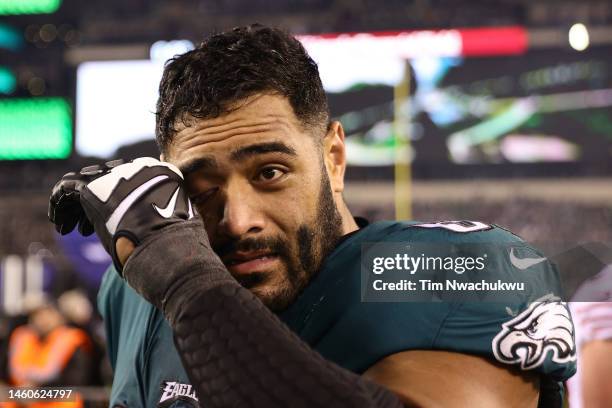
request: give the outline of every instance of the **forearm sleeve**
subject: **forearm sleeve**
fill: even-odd
[[[233,279],[208,246],[208,240],[196,229],[179,228],[139,247],[124,268],[124,274],[129,282],[139,293],[162,309],[174,332],[175,344],[190,380],[197,390],[203,407],[352,407],[404,407],[396,395],[386,389],[326,360],[302,341],[249,291],[243,288]],[[168,248],[172,248],[172,255],[168,256]]]
[[[273,407],[396,407],[403,406],[396,396],[387,390],[324,359],[296,336],[251,293],[237,284],[225,284],[206,291],[185,304],[183,311],[177,318],[174,325],[175,342],[191,381],[196,385],[204,406]]]

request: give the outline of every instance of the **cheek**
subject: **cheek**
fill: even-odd
[[[296,234],[298,228],[305,224],[309,224],[316,221],[316,217],[318,206],[319,190],[320,184],[316,179],[307,180],[303,178],[295,182],[294,186],[280,192],[273,193],[266,197],[267,202],[265,208],[269,209],[269,217],[275,220],[284,231]]]

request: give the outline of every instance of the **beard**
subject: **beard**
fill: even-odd
[[[303,224],[298,227],[292,249],[287,243],[293,240],[280,237],[250,238],[231,242],[216,251],[220,257],[235,251],[254,251],[265,250],[277,255],[287,269],[281,273],[259,272],[235,277],[242,286],[250,290],[272,311],[279,312],[287,308],[297,297],[319,271],[325,258],[332,252],[342,235],[342,220],[334,201],[329,178],[323,166],[316,214],[312,225]]]

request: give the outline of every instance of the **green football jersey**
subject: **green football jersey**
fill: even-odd
[[[376,362],[393,353],[409,350],[445,350],[484,356],[521,369],[536,371],[555,381],[563,381],[575,373],[575,351],[573,325],[566,304],[557,300],[542,300],[542,294],[561,294],[555,267],[547,261],[532,265],[524,270],[513,264],[517,258],[504,249],[511,248],[538,256],[542,255],[518,237],[499,227],[473,222],[451,222],[419,225],[415,222],[377,222],[369,225],[346,237],[326,259],[320,271],[291,306],[278,316],[314,349],[333,362],[356,373],[362,373]],[[489,244],[488,274],[506,278],[517,274],[528,277],[532,285],[529,291],[519,294],[509,302],[362,302],[361,260],[363,243],[406,242],[453,244]],[[197,404],[173,343],[172,332],[160,312],[141,298],[110,268],[106,274],[98,298],[99,308],[105,320],[111,361],[115,373],[111,405],[156,407],[165,395],[172,395],[172,403]]]
[[[549,262],[540,262],[525,268],[525,260],[514,255],[520,251],[544,260],[541,254],[518,237],[502,228],[477,222],[462,222],[423,224],[415,222],[380,222],[371,224],[345,238],[326,259],[319,273],[298,298],[280,317],[298,335],[326,358],[356,373],[361,373],[386,356],[406,350],[444,350],[483,356],[525,370],[532,370],[543,374],[556,381],[564,381],[575,373],[576,365],[573,324],[567,305],[551,295],[561,295],[561,287],[555,267]],[[530,283],[528,290],[518,293],[505,302],[435,302],[362,302],[362,248],[365,243],[382,243],[386,242],[443,244],[450,249],[477,245],[487,250],[488,258],[486,276],[497,276],[506,280],[515,276]]]

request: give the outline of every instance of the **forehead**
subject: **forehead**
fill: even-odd
[[[311,138],[306,134],[287,99],[277,95],[261,94],[237,102],[230,107],[230,112],[216,118],[206,119],[190,118],[187,124],[180,123],[176,125],[177,131],[167,151],[167,160],[180,167],[202,156],[217,156],[229,153],[237,148],[244,147],[252,144],[276,142],[284,144],[295,149]]]

